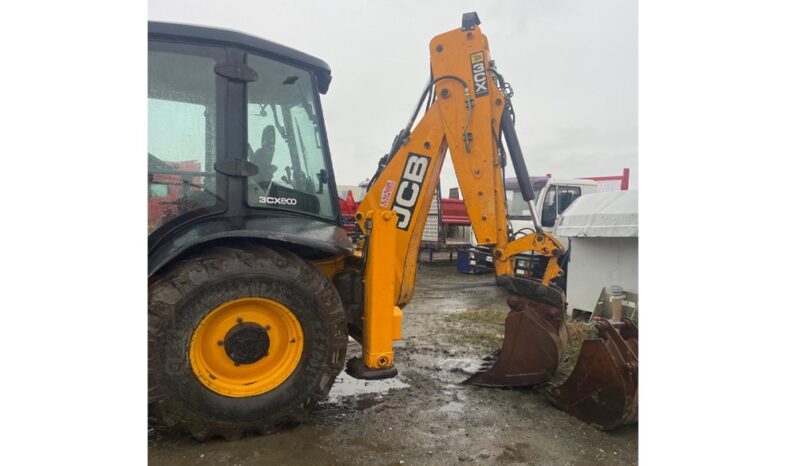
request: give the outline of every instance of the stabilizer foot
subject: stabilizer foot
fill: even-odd
[[[349,360],[346,365],[346,373],[352,377],[357,379],[370,380],[376,380],[392,378],[399,374],[396,367],[392,366],[388,368],[378,369],[370,368],[366,366],[361,357],[356,357]]]

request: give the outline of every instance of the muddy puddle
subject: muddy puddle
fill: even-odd
[[[329,394],[328,400],[333,403],[339,400],[349,397],[354,397],[371,396],[380,398],[391,390],[399,390],[410,386],[398,377],[392,379],[368,381],[355,379],[343,372],[342,375],[338,377]]]
[[[377,405],[383,401],[387,395],[393,391],[405,389],[411,386],[399,377],[390,379],[366,381],[353,378],[344,372],[337,377],[327,399],[322,403],[328,409],[336,405],[344,406],[355,409],[365,409]]]
[[[441,371],[445,371],[454,374],[461,374],[464,381],[466,377],[478,371],[484,362],[480,359],[476,358],[447,358],[441,360],[435,364],[435,368]]]

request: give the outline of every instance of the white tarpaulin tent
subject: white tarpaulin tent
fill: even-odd
[[[602,192],[584,195],[576,199],[562,215],[554,229],[554,234],[560,237],[567,237],[569,241],[570,256],[567,281],[568,313],[572,315],[574,309],[586,312],[592,312],[604,287],[619,285],[625,290],[634,293],[638,293],[638,191],[624,191]]]

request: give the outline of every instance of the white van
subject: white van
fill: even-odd
[[[539,191],[535,189],[535,183],[533,183],[533,191],[535,191],[535,207],[545,231],[552,232],[556,221],[570,204],[581,195],[599,192],[599,182],[587,179],[562,179],[546,178],[545,183]],[[523,230],[532,231],[532,219],[528,203],[523,200],[517,181],[509,178],[506,183],[508,210],[513,233],[517,234]]]
[[[535,207],[545,231],[551,233],[557,220],[574,200],[583,195],[599,192],[599,182],[588,179],[559,179],[544,177],[532,177],[531,181],[535,195]],[[528,203],[524,201],[516,178],[508,178],[505,182],[505,188],[507,195],[508,214],[513,236],[528,234],[534,231],[532,218]],[[468,267],[461,270],[476,273],[492,271],[493,267],[493,258],[489,248],[477,246],[475,236],[471,233],[471,247],[468,251]],[[515,263],[516,275],[527,276],[533,273],[535,260],[531,254],[523,254],[516,257]],[[557,238],[567,247],[568,238]]]

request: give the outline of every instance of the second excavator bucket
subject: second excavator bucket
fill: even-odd
[[[596,318],[598,338],[584,341],[576,364],[572,373],[562,385],[547,391],[547,395],[555,405],[577,418],[603,430],[610,430],[620,426],[637,422],[638,390],[638,330],[636,325],[631,319],[623,319],[619,322]]]
[[[537,385],[548,381],[555,373],[563,354],[567,341],[567,332],[564,325],[564,309],[562,301],[557,299],[545,301],[531,298],[514,293],[507,299],[511,310],[505,321],[505,333],[502,348],[487,358],[484,367],[464,382],[480,386],[495,387],[513,387]]]

